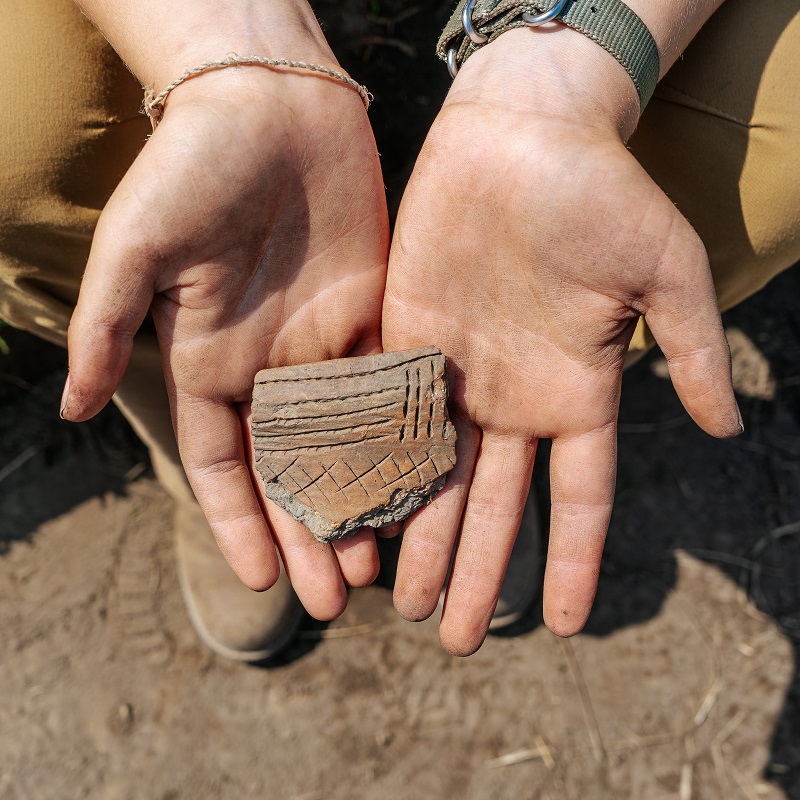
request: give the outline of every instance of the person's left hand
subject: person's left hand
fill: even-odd
[[[544,593],[544,621],[554,632],[568,636],[581,629],[592,605],[614,494],[616,458],[616,423],[623,362],[636,322],[643,314],[668,360],[674,386],[695,422],[715,436],[733,436],[741,429],[731,384],[730,361],[704,247],[694,230],[625,148],[622,122],[639,112],[631,81],[610,56],[581,34],[566,30],[539,35],[523,30],[508,32],[470,58],[459,75],[427,139],[402,202],[392,247],[384,308],[383,341],[387,350],[435,344],[448,356],[452,408],[458,436],[458,462],[442,493],[407,523],[395,587],[395,605],[405,618],[419,620],[434,612],[455,549],[440,630],[441,643],[452,653],[466,655],[477,649],[486,635],[525,506],[538,439],[551,438],[552,517]]]

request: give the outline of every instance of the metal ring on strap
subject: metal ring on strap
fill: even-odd
[[[560,15],[569,0],[557,0],[554,6],[549,10],[539,14],[532,14],[526,11],[522,15],[522,19],[525,24],[530,27],[536,27],[542,25],[555,19]]]
[[[485,44],[490,38],[482,34],[475,29],[472,23],[472,13],[476,0],[468,0],[462,12],[462,21],[464,30],[472,42],[478,45]],[[562,7],[566,0],[561,1]]]
[[[449,73],[452,79],[454,79],[458,73],[457,55],[458,49],[457,47],[452,47],[448,49],[447,54],[446,62]]]
[[[640,111],[644,110],[658,82],[661,68],[658,47],[642,19],[626,4],[626,0],[460,0],[437,44],[437,53],[441,59],[447,61],[451,76],[455,77],[460,66],[476,51],[505,32],[520,26],[535,27],[556,20],[588,37],[613,56],[631,77],[639,96]],[[475,13],[479,22],[473,23]],[[538,12],[546,7],[550,10]]]

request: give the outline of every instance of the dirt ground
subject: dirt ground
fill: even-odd
[[[725,318],[747,432],[736,441],[716,442],[695,428],[680,407],[657,352],[626,374],[621,413],[619,484],[597,604],[584,634],[565,642],[542,628],[540,607],[469,659],[451,658],[438,645],[435,620],[416,625],[402,621],[392,609],[390,590],[397,543],[384,543],[382,572],[376,586],[353,592],[346,614],[328,626],[308,620],[290,651],[268,668],[229,663],[207,651],[194,635],[181,602],[171,548],[170,501],[153,479],[145,451],[113,407],[85,426],[62,423],[56,412],[66,370],[64,353],[16,331],[1,330],[11,352],[0,356],[0,793],[2,800],[215,800],[464,799],[713,800],[800,798],[800,460],[800,273],[796,267]],[[377,94],[373,113],[393,207],[448,80],[427,49],[444,17],[444,4],[432,1],[391,17],[400,4],[362,2],[318,2],[333,39],[348,43],[346,64]],[[547,447],[537,461],[536,490],[547,516]],[[398,103],[380,102],[394,92]]]

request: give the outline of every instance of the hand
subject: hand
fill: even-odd
[[[255,67],[207,73],[178,87],[169,98],[164,119],[118,187],[100,218],[69,336],[70,378],[64,416],[74,421],[90,418],[108,402],[125,369],[134,335],[151,305],[158,333],[179,447],[189,480],[228,561],[246,585],[259,590],[271,586],[280,572],[267,518],[298,596],[312,615],[328,619],[340,614],[346,603],[345,581],[358,586],[373,581],[378,567],[373,533],[368,531],[334,547],[317,544],[305,528],[256,494],[247,461],[249,439],[243,432],[255,373],[263,368],[380,351],[380,314],[388,247],[388,225],[378,155],[359,95],[341,84],[318,76]]]
[[[449,358],[454,421],[458,432],[458,465],[438,498],[409,521],[402,546],[395,591],[395,607],[408,619],[423,619],[434,611],[460,529],[440,630],[441,642],[451,653],[466,655],[479,648],[486,634],[524,508],[538,439],[551,438],[552,517],[544,591],[544,621],[553,632],[567,636],[581,630],[592,604],[615,489],[616,425],[623,362],[636,321],[643,314],[669,362],[672,381],[687,411],[708,433],[723,437],[740,433],[740,420],[731,385],[730,363],[704,247],[695,232],[625,148],[624,139],[639,108],[630,80],[607,54],[580,34],[562,28],[558,33],[511,31],[472,57],[462,69],[423,148],[402,203],[391,252],[383,321],[385,350],[436,343]]]

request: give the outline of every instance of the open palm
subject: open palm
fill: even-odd
[[[357,585],[372,581],[378,568],[373,534],[365,531],[336,549],[315,543],[301,525],[258,497],[248,464],[249,441],[243,431],[255,373],[263,368],[376,351],[380,348],[380,313],[388,245],[388,228],[378,156],[361,100],[350,89],[318,77],[251,68],[207,74],[178,88],[172,96],[164,119],[117,189],[100,219],[69,336],[70,386],[64,416],[75,421],[92,416],[111,398],[125,369],[134,334],[151,305],[159,337],[180,452],[193,489],[229,562],[248,587],[264,590],[278,578],[279,566],[267,518],[299,597],[314,616],[329,618],[341,612],[346,602],[344,581]]]
[[[553,631],[566,636],[582,628],[594,598],[601,555],[612,507],[616,461],[616,423],[623,361],[638,317],[643,314],[669,361],[673,382],[688,411],[705,430],[723,437],[740,432],[730,378],[730,364],[704,248],[691,227],[628,152],[618,134],[561,118],[535,115],[504,100],[483,96],[475,103],[465,90],[453,92],[429,135],[404,198],[392,248],[384,311],[383,341],[387,350],[435,342],[448,357],[459,448],[457,469],[440,496],[407,524],[394,594],[396,607],[409,619],[422,619],[434,611],[457,542],[441,625],[442,643],[452,652],[466,655],[479,647],[486,634],[524,508],[538,439],[551,438],[552,516],[544,595],[545,622]]]

